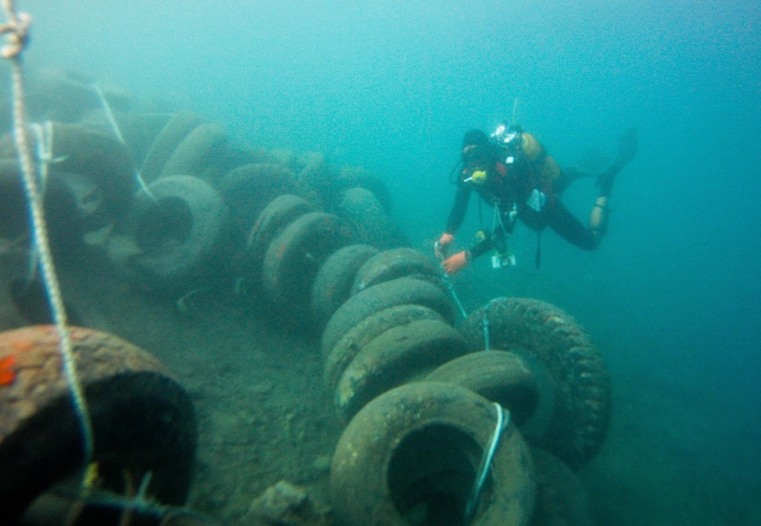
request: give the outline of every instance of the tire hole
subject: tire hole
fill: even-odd
[[[418,526],[462,526],[464,522],[464,511],[476,477],[476,472],[483,452],[475,440],[458,429],[442,425],[431,425],[407,435],[395,450],[389,463],[388,480],[389,492],[394,505],[407,524]],[[482,492],[482,501],[488,501],[490,483],[488,478]]]
[[[169,249],[183,244],[189,238],[192,227],[192,213],[185,201],[177,197],[166,197],[160,199],[158,203],[151,206],[141,217],[136,230],[135,238],[139,247],[146,252],[153,252],[164,249]]]

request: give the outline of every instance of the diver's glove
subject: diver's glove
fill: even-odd
[[[469,251],[461,251],[449,257],[442,262],[442,267],[445,273],[450,276],[455,274],[461,270],[469,264],[471,257]]]
[[[454,235],[449,233],[445,232],[440,237],[434,244],[434,252],[436,257],[441,260],[445,258],[450,244],[451,244],[454,239]]]
[[[612,166],[598,177],[597,184],[600,196],[610,196],[616,175],[632,160],[636,153],[638,148],[638,142],[636,129],[631,126],[620,139],[619,148],[616,158]]]

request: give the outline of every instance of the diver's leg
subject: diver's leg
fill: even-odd
[[[556,201],[553,205],[547,212],[547,224],[562,237],[571,243],[585,250],[592,250],[596,249],[604,232],[604,228],[606,213],[605,209],[598,210],[601,214],[601,222],[597,223],[597,227],[593,229],[591,223],[589,228],[585,227],[582,223],[571,214],[560,201]],[[593,214],[597,208],[596,204]],[[598,197],[598,201],[602,198]]]
[[[590,213],[589,220],[589,228],[598,240],[599,244],[599,238],[604,235],[607,229],[608,215],[608,195],[601,195],[596,198],[595,203]]]

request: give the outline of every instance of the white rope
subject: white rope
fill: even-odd
[[[31,217],[31,228],[43,281],[47,292],[58,337],[63,369],[83,439],[84,464],[88,465],[93,453],[93,433],[86,401],[78,377],[65,309],[49,246],[48,233],[44,215],[43,200],[38,185],[35,163],[30,151],[24,124],[24,104],[23,73],[21,63],[21,53],[28,38],[28,33],[31,17],[25,13],[16,14],[12,0],[3,0],[3,5],[8,21],[0,26],[0,33],[6,34],[6,44],[0,52],[2,56],[11,62],[14,141],[22,172],[24,187]]]
[[[475,513],[476,507],[482,491],[484,482],[491,466],[492,461],[501,437],[504,431],[510,423],[510,412],[502,407],[498,402],[492,402],[497,411],[497,420],[494,432],[488,448],[483,456],[471,494],[466,504],[464,522],[467,526],[471,522]]]
[[[108,120],[114,133],[121,144],[127,146],[126,142],[109,104],[99,84],[96,83],[92,85],[97,94],[106,114]],[[146,194],[149,198],[155,202],[158,201],[147,185],[139,169],[135,168],[133,174],[138,185]]]

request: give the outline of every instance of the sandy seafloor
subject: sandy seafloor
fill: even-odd
[[[235,523],[246,515],[253,500],[267,488],[282,480],[307,488],[323,503],[328,501],[327,485],[332,451],[340,433],[340,426],[332,411],[332,403],[323,384],[318,338],[283,326],[284,321],[271,321],[267,310],[272,306],[252,296],[235,296],[233,283],[220,283],[218,288],[197,294],[188,303],[188,311],[182,312],[171,298],[165,300],[136,293],[129,283],[123,282],[112,272],[106,260],[97,272],[88,269],[86,276],[71,276],[64,281],[70,288],[70,298],[89,327],[105,330],[148,350],[168,366],[191,397],[197,412],[199,433],[197,469],[189,504],[197,510]]]

